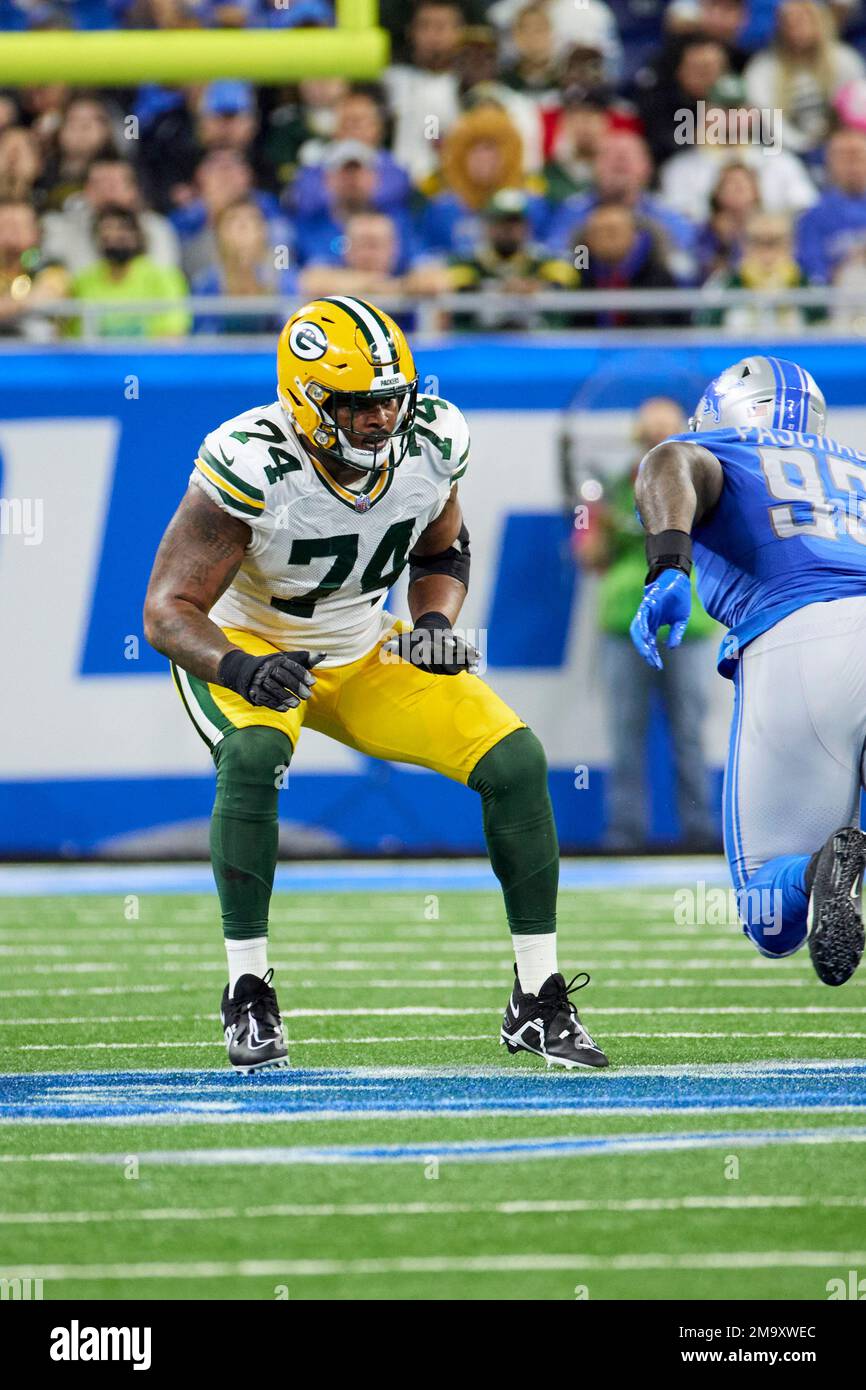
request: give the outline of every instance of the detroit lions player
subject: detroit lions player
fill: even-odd
[[[719,671],[735,683],[734,712],[724,791],[725,845],[745,932],[765,956],[786,956],[808,943],[815,972],[828,985],[844,984],[859,963],[864,943],[860,897],[866,853],[866,838],[857,827],[866,735],[866,454],[825,436],[826,400],[810,375],[791,361],[757,356],[736,363],[709,385],[690,423],[692,433],[673,437],[646,454],[639,471],[635,498],[647,536],[648,573],[644,596],[630,630],[636,647],[648,662],[659,667],[658,630],[669,624],[668,646],[678,646],[689,619],[692,558],[696,567],[699,595],[707,611],[730,630],[720,650]]]

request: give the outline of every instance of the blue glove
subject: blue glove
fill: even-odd
[[[648,664],[663,669],[657,643],[659,628],[669,625],[670,629],[667,645],[671,649],[680,645],[689,619],[691,604],[691,585],[689,577],[680,569],[664,569],[656,579],[645,587],[643,599],[630,626],[630,635],[636,649]]]

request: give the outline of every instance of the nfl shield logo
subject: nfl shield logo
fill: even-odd
[[[365,512],[369,509],[371,504],[369,497],[365,494],[360,494],[355,498],[354,507],[357,512]]]

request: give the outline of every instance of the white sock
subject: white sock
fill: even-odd
[[[262,979],[268,970],[267,956],[268,936],[261,936],[256,938],[233,939],[225,938],[225,944],[229,973],[229,996],[233,998],[235,986],[239,978],[245,974],[251,974]]]
[[[512,938],[520,986],[524,993],[535,995],[549,976],[558,972],[557,955],[557,939],[556,932],[549,933],[515,934]]]

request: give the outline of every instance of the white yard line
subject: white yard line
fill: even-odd
[[[742,1198],[718,1196],[690,1196],[678,1198],[637,1198],[621,1200],[573,1199],[477,1203],[421,1202],[404,1203],[282,1204],[255,1207],[173,1208],[110,1210],[0,1212],[0,1226],[23,1225],[115,1223],[275,1219],[379,1218],[401,1216],[428,1216],[484,1214],[505,1216],[609,1213],[614,1214],[653,1214],[673,1212],[829,1209],[856,1210],[866,1208],[866,1197],[747,1196]]]
[[[586,1016],[675,1016],[679,1017],[780,1015],[789,1016],[859,1015],[866,1012],[866,1006],[746,1006],[694,1007],[682,1006],[638,1007],[598,1007],[587,1003]],[[13,1017],[0,1019],[0,1026],[40,1026],[87,1025],[106,1026],[126,1023],[211,1022],[218,1016],[215,1009],[212,1013],[170,1014],[137,1014]],[[408,1005],[376,1008],[302,1008],[281,1010],[283,1019],[335,1017],[465,1017],[466,1007],[425,1005]],[[473,1007],[473,1013],[498,1017],[502,1012],[501,1007]],[[745,1036],[730,1032],[724,1036]],[[698,1036],[719,1036],[702,1033]],[[614,1036],[630,1036],[621,1033]],[[773,1036],[762,1032],[761,1036]]]
[[[755,1039],[866,1040],[866,1031],[841,1031],[829,1030],[821,1032],[796,1031],[720,1032],[675,1030],[667,1031],[627,1031],[605,1030],[605,1038],[685,1039],[726,1040]],[[495,1037],[495,1031],[483,1034],[467,1035],[436,1034],[380,1036],[316,1037],[299,1037],[287,1040],[289,1046],[348,1046],[381,1044],[461,1042],[489,1041]],[[153,1040],[138,1042],[125,1041],[23,1044],[15,1050],[26,1052],[74,1051],[103,1049],[140,1050],[171,1048],[225,1047],[224,1041],[171,1040],[167,1041]]]
[[[0,999],[102,997],[153,994],[202,992],[208,982],[192,983],[178,982],[170,984],[151,984],[46,988],[23,987],[10,990],[0,990]],[[700,981],[661,977],[606,985],[606,990],[665,989],[738,990],[746,987],[767,990],[813,987],[815,982],[812,978],[731,979]],[[497,991],[500,995],[504,986],[507,994],[508,978],[503,979],[470,979],[443,977],[433,980],[411,979],[364,979],[363,990],[443,990]],[[288,981],[288,989],[338,988],[351,989],[357,987],[354,981],[335,981],[333,971],[323,970],[317,974],[311,970],[303,979]],[[846,990],[866,988],[866,982],[854,980],[848,983]],[[670,1006],[671,1011],[677,1013],[686,1011],[684,1006]],[[756,1011],[762,1014],[764,1008],[757,1006]],[[730,1006],[734,1013],[740,1010],[735,1006]],[[276,966],[281,972],[286,967]]]
[[[710,971],[718,971],[721,963],[715,960],[674,961],[656,957],[644,960],[599,960],[589,953],[580,963],[581,968],[595,971],[607,981],[611,975],[671,969],[694,974],[693,986],[703,988],[719,983],[698,978]],[[141,963],[133,959],[95,962],[62,961],[29,965],[3,965],[3,978],[28,977],[36,975],[141,972]],[[327,963],[294,958],[271,962],[276,973],[320,972],[333,982],[341,974],[382,973],[382,964],[335,955]],[[514,963],[511,955],[503,953],[497,959],[460,962],[442,959],[404,962],[408,968],[438,976],[447,969],[459,968],[476,972],[495,970],[508,976]],[[181,962],[163,958],[152,968],[160,974],[207,975],[225,975],[225,964],[217,959],[204,961],[197,959]],[[742,977],[733,977],[732,984],[747,983],[758,974],[781,972],[786,964],[763,959],[751,960],[745,955],[742,961],[723,962],[728,978],[732,971],[743,971]],[[864,988],[864,980],[853,980],[846,988]],[[641,982],[627,979],[623,982],[632,987]]]
[[[354,1259],[211,1261],[182,1261],[143,1263],[26,1265],[4,1269],[5,1278],[89,1281],[169,1279],[255,1278],[377,1276],[405,1274],[556,1272],[608,1271],[612,1272],[741,1270],[803,1268],[848,1270],[865,1264],[866,1251],[783,1250],[779,1251],[736,1250],[732,1251],[674,1254],[659,1252],[602,1256],[579,1253],[569,1254],[532,1253],[512,1255],[498,1253],[457,1256],[395,1257]]]
[[[300,955],[333,957],[343,950],[355,955],[388,956],[413,956],[430,951],[433,934],[418,940],[397,939],[371,942],[354,936],[335,936],[318,941],[280,940],[280,949],[288,948]],[[643,942],[633,939],[601,939],[598,934],[581,939],[568,938],[562,945],[569,949],[585,949],[591,954],[614,952],[637,957],[694,955],[695,948],[692,942]],[[151,942],[144,927],[138,934],[125,937],[109,934],[102,938],[88,938],[91,945],[115,944],[118,954],[145,957],[200,956],[203,942],[185,939]],[[473,938],[462,941],[449,940],[446,932],[435,935],[437,959],[451,956],[500,954],[509,952],[509,939],[505,931],[492,938]],[[68,942],[29,941],[25,944],[0,944],[0,959],[42,957],[65,958],[77,956],[85,942]],[[700,948],[701,955],[742,955],[744,944],[737,935],[729,940],[713,940],[703,943]],[[214,944],[219,945],[219,935],[214,933]]]

